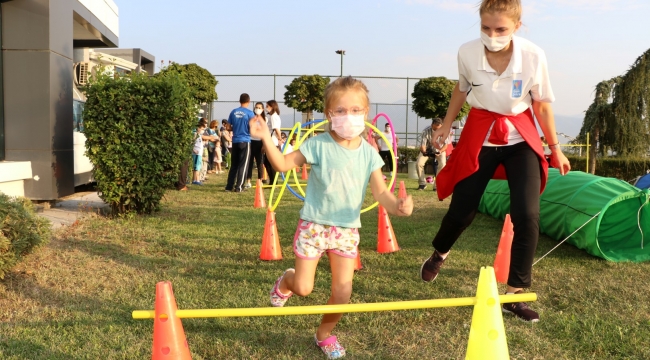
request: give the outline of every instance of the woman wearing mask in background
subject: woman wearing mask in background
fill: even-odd
[[[253,170],[253,160],[255,161],[258,172],[258,179],[263,179],[263,145],[261,139],[253,137],[251,137],[250,152],[250,157],[247,171],[247,175],[245,188],[251,188],[251,182]],[[254,112],[256,115],[261,116],[262,120],[266,122],[266,117],[264,113],[264,104],[261,102],[257,102],[254,108]]]
[[[273,144],[279,149],[281,149],[281,147],[284,142],[281,132],[281,123],[280,112],[278,104],[275,100],[269,100],[266,104],[266,111],[268,112],[269,118],[267,121]],[[276,172],[273,168],[267,156],[264,156],[264,165],[267,171],[268,177],[268,183],[272,183],[274,181]]]
[[[208,141],[207,144],[208,154],[208,158],[207,163],[208,169],[207,174],[216,173],[214,165],[214,161],[216,152],[221,151],[221,149],[216,147],[216,143],[218,142],[220,137],[218,127],[218,120],[212,120],[208,128],[205,133],[210,136],[216,136],[215,140]]]

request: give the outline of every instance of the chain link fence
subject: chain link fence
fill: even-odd
[[[421,78],[376,77],[364,76],[359,76],[354,78],[362,80],[368,88],[371,102],[369,118],[373,118],[380,113],[386,114],[392,121],[399,140],[399,146],[415,146],[419,136],[426,127],[430,125],[430,121],[417,116],[411,109],[413,87]],[[284,100],[285,86],[290,84],[292,80],[301,75],[214,75],[218,82],[217,89],[219,100],[213,102],[210,111],[211,119],[223,119],[227,118],[231,110],[239,106],[239,97],[241,93],[248,93],[251,97],[251,102],[264,102],[274,99],[279,103],[282,128],[290,128],[296,123],[302,123],[304,115],[285,105]],[[323,113],[313,113],[313,119],[324,119]],[[382,130],[385,123],[385,119],[381,118],[378,121],[378,127]],[[328,76],[333,80],[339,76]]]

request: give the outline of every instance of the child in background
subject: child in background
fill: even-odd
[[[360,212],[369,181],[374,198],[391,214],[409,217],[414,206],[410,196],[405,199],[398,199],[387,189],[382,177],[383,161],[377,152],[359,136],[365,128],[364,122],[369,110],[368,90],[362,82],[351,77],[344,77],[336,80],[327,86],[325,93],[325,113],[330,122],[330,129],[322,135],[308,139],[294,152],[284,155],[274,146],[268,129],[259,116],[250,121],[251,134],[262,139],[267,156],[275,169],[284,172],[307,163],[312,164],[304,203],[294,240],[295,268],[287,269],[276,281],[270,292],[270,299],[273,306],[283,306],[291,295],[306,296],[312,292],[317,264],[324,251],[329,255],[332,275],[331,295],[327,304],[345,304],[349,302],[352,290],[352,283],[359,242]],[[330,360],[345,356],[345,350],[331,333],[343,314],[325,314],[314,336],[315,342]]]
[[[295,141],[296,143],[295,137],[292,137],[292,138],[289,143],[289,144],[286,145],[286,149],[285,153],[288,154],[294,151]]]
[[[192,158],[192,162],[193,178],[192,185],[202,185],[200,179],[201,175],[200,173],[202,168],[204,147],[203,139],[203,135],[207,127],[207,122],[205,119],[201,118],[198,123],[195,131],[193,131],[194,135],[194,144]]]

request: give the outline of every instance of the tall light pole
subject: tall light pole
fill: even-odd
[[[343,75],[343,57],[345,54],[345,50],[336,50],[335,53],[341,55],[341,66],[340,77],[344,76]]]

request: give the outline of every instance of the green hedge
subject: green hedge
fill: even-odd
[[[14,198],[0,193],[0,279],[3,279],[8,272],[20,261],[22,257],[32,252],[35,247],[43,243],[49,239],[50,231],[50,223],[45,219],[36,215],[33,206],[29,200],[22,198]]]
[[[596,161],[596,169],[595,174],[599,176],[617,178],[626,181],[634,179],[638,176],[646,173],[650,168],[650,158],[631,158],[609,157],[598,157]],[[567,154],[567,157],[570,161],[572,170],[581,171],[586,171],[586,157],[571,156]]]
[[[87,155],[93,164],[95,177],[101,198],[110,205],[114,215],[130,212],[147,213],[157,210],[166,189],[172,186],[177,179],[179,166],[191,154],[192,132],[196,120],[193,115],[195,107],[191,98],[189,88],[181,75],[174,74],[158,77],[149,77],[143,74],[134,74],[127,77],[115,79],[104,75],[96,76],[86,90],[87,100],[84,111],[84,119]]]

